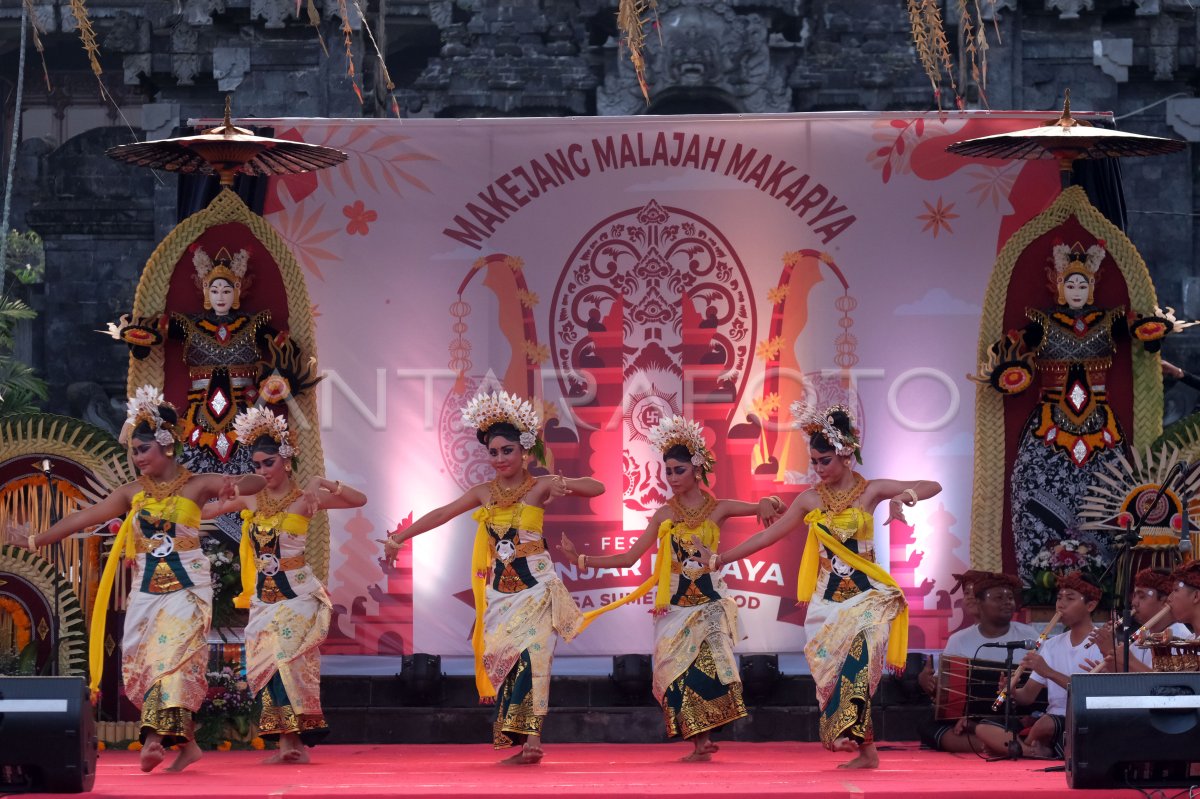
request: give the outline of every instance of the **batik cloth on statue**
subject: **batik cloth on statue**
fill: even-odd
[[[874,562],[873,518],[860,508],[851,507],[833,514],[819,508],[804,516],[809,529],[798,582],[798,600],[807,604],[805,653],[814,679],[821,713],[819,728],[822,743],[831,750],[838,739],[848,738],[864,744],[874,742],[869,704],[885,668],[903,669],[907,646],[907,605],[897,583]]]
[[[686,739],[718,728],[747,715],[736,657],[733,650],[738,627],[736,607],[719,572],[713,573],[700,560],[691,538],[696,535],[705,546],[716,551],[720,533],[718,526],[708,518],[694,528],[667,519],[660,527],[658,541],[663,580],[657,589],[670,600],[656,602],[653,692],[663,709],[668,737],[681,736]]]
[[[327,636],[331,618],[331,602],[326,591],[305,561],[305,544],[310,518],[285,511],[266,516],[247,510],[242,512],[243,524],[241,546],[243,593],[237,604],[242,605],[249,599],[249,618],[246,630],[247,679],[253,693],[261,699],[259,734],[268,738],[288,733],[298,734],[305,745],[316,744],[329,733],[320,704],[320,646]]]
[[[100,647],[93,646],[90,657],[94,686],[99,684],[100,659],[105,635],[105,617],[120,557],[135,560],[122,640],[122,677],[127,698],[141,711],[140,738],[150,733],[162,734],[164,746],[192,739],[193,713],[199,709],[207,692],[206,674],[212,609],[212,581],[209,560],[199,546],[200,509],[192,500],[175,494],[156,501],[139,491],[131,500],[131,508],[110,552],[97,594],[91,632],[93,642],[101,642]]]
[[[570,642],[584,627],[584,618],[555,571],[542,536],[544,510],[519,503],[505,507],[485,506],[471,515],[479,524],[474,547],[472,585],[476,606],[476,625],[472,640],[476,658],[476,679],[481,697],[496,696],[497,716],[492,730],[495,748],[505,748],[524,741],[526,735],[540,735],[549,706],[549,687],[556,635]]]

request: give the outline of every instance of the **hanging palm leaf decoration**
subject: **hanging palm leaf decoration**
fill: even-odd
[[[941,87],[943,79],[948,82],[958,108],[964,108],[967,81],[974,83],[978,90],[980,103],[986,108],[987,56],[988,44],[985,32],[984,7],[990,11],[996,36],[999,41],[999,29],[995,19],[994,0],[955,0],[953,6],[958,19],[959,40],[963,72],[961,89],[955,77],[958,68],[946,33],[939,0],[906,0],[913,43],[920,63],[931,83],[936,101],[941,109]]]
[[[645,73],[645,59],[643,53],[645,42],[644,25],[652,15],[656,20],[657,0],[619,0],[617,16],[617,24],[621,34],[621,45],[629,50],[629,56],[635,70],[639,85],[647,104],[649,103],[649,91]]]

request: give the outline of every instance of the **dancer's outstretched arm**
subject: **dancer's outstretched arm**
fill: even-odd
[[[465,513],[483,504],[487,494],[487,484],[481,484],[473,487],[452,502],[428,512],[404,529],[390,534],[383,542],[385,546],[385,554],[389,559],[393,557],[407,540],[436,528]]]
[[[594,567],[599,568],[628,568],[639,561],[643,555],[656,539],[662,522],[670,518],[671,511],[668,506],[662,506],[652,516],[645,530],[627,551],[618,554],[599,556],[585,555],[581,558],[575,546],[564,531],[558,548],[569,562],[578,564],[582,568]]]
[[[330,480],[315,475],[308,483],[305,491],[316,498],[320,509],[344,509],[362,507],[367,503],[367,496],[359,490],[338,480]]]
[[[942,486],[935,481],[927,480],[905,481],[886,479],[878,479],[869,481],[868,489],[870,496],[865,506],[872,511],[877,503],[887,498],[889,505],[889,515],[883,524],[887,524],[894,520],[907,523],[903,511],[904,506],[913,506],[919,501],[931,498],[941,492]]]
[[[67,515],[41,534],[29,536],[28,545],[32,548],[43,547],[57,542],[77,532],[103,523],[126,514],[130,510],[132,497],[140,488],[140,484],[135,482],[121,486],[98,503],[78,510]]]
[[[756,516],[760,523],[765,527],[771,524],[786,512],[787,506],[778,496],[768,496],[755,503],[732,499],[720,499],[712,515],[713,521],[719,525],[727,518],[751,516]]]
[[[812,510],[818,500],[815,491],[809,490],[801,494],[784,513],[769,526],[740,544],[724,552],[717,554],[716,567],[744,558],[775,543],[800,526],[805,515]],[[692,541],[701,547],[701,555],[707,558],[713,554],[703,548],[695,536]]]

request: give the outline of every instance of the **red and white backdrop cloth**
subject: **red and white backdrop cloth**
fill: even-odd
[[[803,439],[789,430],[788,406],[795,399],[852,403],[864,433],[864,475],[938,480],[944,492],[877,534],[877,552],[910,597],[913,648],[937,648],[962,617],[948,590],[968,559],[972,460],[973,369],[982,297],[994,257],[1008,235],[1050,202],[1058,188],[1054,162],[972,161],[943,152],[955,140],[1033,126],[1044,114],[968,113],[470,120],[254,120],[282,137],[337,147],[351,156],[338,168],[271,181],[265,213],[304,266],[315,309],[321,370],[320,420],[329,474],[365,488],[371,500],[362,513],[332,513],[330,588],[339,611],[325,652],[342,654],[469,653],[469,563],[474,524],[466,515],[420,538],[395,566],[381,564],[378,538],[491,476],[482,448],[459,421],[459,407],[480,387],[496,386],[544,400],[552,416],[546,436],[555,472],[598,477],[608,488],[600,498],[563,500],[547,508],[545,531],[552,546],[564,530],[589,554],[626,548],[667,495],[660,459],[645,434],[663,414],[683,413],[705,424],[718,462],[711,488],[720,497],[794,496],[813,480]],[[746,633],[741,652],[796,652],[804,641],[795,606],[795,579],[804,538],[803,530],[726,571]],[[601,620],[559,655],[600,655],[652,650],[650,596]],[[573,564],[557,564],[567,587],[584,608],[607,602],[640,583],[650,571],[649,554],[634,570],[578,572]],[[753,519],[727,525],[723,547],[755,532]]]

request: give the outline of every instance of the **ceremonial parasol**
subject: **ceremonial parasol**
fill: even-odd
[[[136,165],[186,173],[219,174],[221,186],[230,187],[236,174],[269,176],[309,172],[340,164],[348,158],[344,152],[324,146],[254,135],[252,131],[232,125],[230,101],[227,97],[223,124],[205,131],[198,135],[116,146],[107,150],[106,154],[117,160]]]
[[[1065,98],[1062,116],[1039,127],[965,140],[948,146],[947,152],[968,157],[1032,160],[1058,159],[1064,188],[1069,185],[1072,165],[1075,160],[1114,157],[1147,156],[1175,153],[1185,148],[1186,143],[1180,140],[1137,134],[1098,127],[1085,120],[1073,118],[1070,113],[1070,92],[1068,88]]]

